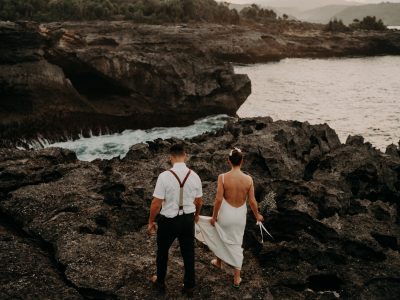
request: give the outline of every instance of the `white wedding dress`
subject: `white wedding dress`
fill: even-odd
[[[199,220],[196,224],[196,238],[208,246],[213,253],[224,262],[238,269],[241,269],[243,261],[243,250],[242,245],[244,232],[246,224],[247,208],[246,202],[241,206],[237,208],[232,206],[224,199],[223,200],[219,212],[217,221],[213,227],[210,223],[211,217],[204,216],[200,216]],[[224,184],[224,176],[222,176],[222,181]]]

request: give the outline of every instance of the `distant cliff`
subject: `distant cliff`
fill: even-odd
[[[296,13],[295,16],[300,20],[310,22],[324,23],[325,24],[334,18],[341,19],[346,24],[352,23],[354,19],[361,19],[367,16],[375,16],[379,19],[382,19],[385,25],[400,25],[400,3],[378,3],[380,4],[356,5],[345,4],[343,5],[334,5],[324,6]]]
[[[334,17],[342,20],[346,24],[352,23],[354,19],[361,19],[366,16],[374,16],[378,19],[382,19],[385,25],[391,25],[396,26],[400,25],[400,3],[380,3],[378,4],[372,4],[359,6],[355,6],[349,7],[334,15]]]

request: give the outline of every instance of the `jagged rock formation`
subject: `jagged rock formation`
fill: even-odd
[[[400,156],[386,155],[373,148],[360,137],[350,137],[345,144],[341,144],[335,132],[326,125],[314,125],[293,121],[273,121],[267,117],[230,122],[224,129],[185,141],[191,153],[189,164],[202,178],[206,203],[204,214],[211,211],[217,175],[227,170],[226,155],[231,147],[238,146],[246,153],[244,169],[254,176],[257,199],[262,200],[271,190],[276,193],[276,208],[266,212],[266,225],[276,239],[259,244],[258,230],[250,213],[245,237],[244,283],[239,291],[230,288],[231,283],[225,272],[218,272],[210,266],[211,253],[198,244],[196,268],[198,276],[198,288],[195,293],[195,298],[264,299],[333,299],[337,297],[356,299],[397,299],[400,291],[400,255],[399,251],[400,223]],[[171,140],[158,140],[150,143],[134,145],[125,158],[90,163],[78,161],[72,151],[57,149],[35,151],[0,149],[0,295],[1,299],[23,297],[29,292],[41,299],[58,295],[65,298],[112,299],[151,299],[155,298],[146,279],[154,272],[155,240],[146,236],[145,227],[151,195],[158,173],[167,168],[167,153]],[[178,249],[174,248],[171,254],[169,285],[169,297],[178,298],[182,279],[182,264]]]
[[[251,88],[250,81],[246,75],[235,75],[231,64],[218,61],[211,55],[196,48],[191,41],[169,40],[167,36],[154,34],[149,37],[132,23],[125,26],[105,22],[89,24],[72,30],[56,24],[37,26],[27,23],[18,24],[2,22],[0,26],[1,53],[0,78],[0,139],[3,146],[23,143],[24,139],[35,139],[38,135],[51,140],[62,140],[81,132],[85,134],[91,129],[96,133],[108,130],[113,132],[131,128],[147,128],[157,126],[176,126],[188,124],[199,118],[214,114],[224,113],[233,116],[250,93]]]

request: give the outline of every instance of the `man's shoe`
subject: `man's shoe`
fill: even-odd
[[[188,288],[184,287],[182,290],[182,294],[187,296],[188,298],[192,298],[194,295],[194,289],[192,288]]]
[[[153,284],[153,289],[160,293],[161,294],[165,294],[166,292],[166,288],[165,284],[161,284],[161,283],[156,282],[154,283]]]

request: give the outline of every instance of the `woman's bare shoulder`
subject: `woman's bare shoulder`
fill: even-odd
[[[247,179],[248,180],[252,182],[253,180],[252,176],[248,173],[246,172],[242,172],[243,174]]]
[[[222,173],[218,175],[218,181],[222,181],[226,174],[227,173]]]

